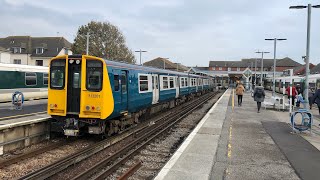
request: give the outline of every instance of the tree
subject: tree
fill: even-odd
[[[107,59],[117,61],[124,61],[130,63],[135,63],[135,58],[133,53],[126,45],[125,38],[117,26],[115,26],[108,22],[100,22],[91,21],[87,25],[83,25],[79,27],[76,37],[72,46],[72,50],[74,54],[86,54],[86,39],[87,39],[86,35],[88,31],[90,35],[89,42],[89,55],[106,58]]]

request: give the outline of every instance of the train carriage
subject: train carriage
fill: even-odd
[[[204,90],[203,79],[210,79],[203,76],[172,71],[117,62],[105,60],[91,56],[72,55],[74,56],[61,56],[54,58],[50,61],[50,66],[48,102],[48,113],[54,118],[53,125],[64,132],[65,135],[72,136],[76,136],[83,132],[94,134],[111,134],[117,132],[125,126],[138,122],[141,116],[158,112],[166,108],[171,108],[191,97],[192,98],[196,93],[201,94]],[[210,86],[209,90],[214,87]]]

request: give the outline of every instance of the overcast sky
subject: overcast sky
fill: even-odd
[[[149,51],[143,54],[142,61],[147,61],[157,57],[169,58],[173,61],[182,63],[189,66],[208,66],[210,60],[239,60],[243,58],[260,57],[255,51],[259,50],[270,51],[266,58],[273,58],[273,42],[264,41],[265,38],[285,38],[289,40],[277,43],[277,58],[288,57],[302,63],[301,57],[306,51],[306,32],[307,10],[289,10],[289,6],[309,3],[314,4],[320,4],[319,0],[308,1],[304,0],[196,0],[92,0],[70,0],[66,1],[58,0],[0,0],[0,37],[13,35],[48,36],[63,36],[72,43],[79,26],[86,24],[91,20],[100,21],[108,21],[119,27],[125,36],[130,49],[135,50],[141,49]],[[315,64],[320,63],[320,9],[313,8],[312,13],[310,62]],[[136,59],[139,60],[139,54],[135,53]]]

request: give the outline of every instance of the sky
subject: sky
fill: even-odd
[[[208,66],[210,61],[218,60],[222,61],[227,60],[237,61],[243,58],[260,58],[261,54],[255,54],[256,51],[271,51],[270,55],[266,53],[265,58],[273,59],[273,42],[263,40],[267,38],[287,38],[287,41],[278,41],[277,46],[277,58],[289,57],[303,64],[301,57],[306,54],[307,9],[297,10],[292,10],[288,7],[292,5],[320,4],[319,0],[308,1],[304,0],[229,0],[225,1],[219,0],[99,0],[70,0],[66,1],[58,0],[0,0],[0,38],[13,35],[48,36],[63,36],[72,43],[79,27],[91,21],[107,21],[119,27],[126,38],[128,47],[133,51],[141,49],[148,52],[141,54],[143,62],[159,57],[169,58],[169,60],[189,66]],[[311,37],[310,62],[316,64],[320,63],[320,9],[313,8],[311,20]],[[139,53],[135,53],[136,58],[139,63]]]

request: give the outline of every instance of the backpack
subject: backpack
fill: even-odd
[[[262,98],[263,94],[263,90],[259,88],[258,87],[256,94],[257,98]]]

